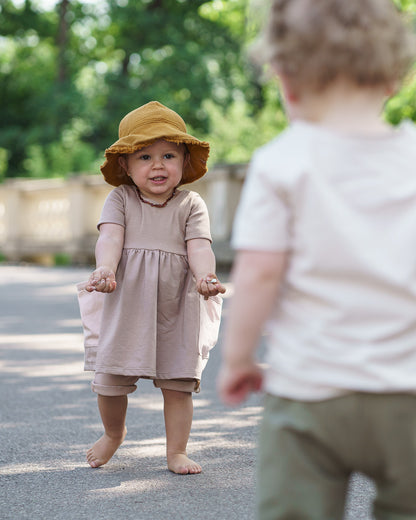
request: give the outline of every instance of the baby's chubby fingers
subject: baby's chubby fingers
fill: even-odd
[[[108,277],[109,278],[104,278],[95,282],[92,286],[94,288],[91,290],[96,290],[96,291],[105,293],[109,293],[114,291],[116,287],[116,281]]]
[[[226,404],[232,406],[240,404],[248,397],[251,392],[258,392],[262,390],[263,384],[263,372],[260,366],[254,363],[250,363],[246,366],[240,367],[228,367],[225,363],[221,367],[217,381],[217,389],[221,399]]]
[[[223,293],[222,294],[226,292],[226,288],[222,285],[220,281],[216,276],[215,274],[210,274],[205,278],[205,282],[207,286],[208,291],[211,295],[215,295],[219,293]]]
[[[96,290],[100,292],[107,293],[113,292],[116,286],[116,282],[110,278],[104,278],[106,279],[102,279],[96,284],[95,289]]]
[[[217,291],[217,295],[219,293],[224,294],[226,292],[226,288],[218,279],[216,283],[215,282],[215,287]]]
[[[97,268],[92,274],[89,280],[87,285],[86,290],[90,292],[95,291],[106,293],[109,293],[114,291],[116,287],[115,275],[111,270],[107,270],[102,268]]]
[[[200,279],[197,284],[198,291],[207,299],[210,296],[214,296],[220,293],[225,293],[226,289],[225,288],[218,279],[215,274],[208,274],[208,275]]]

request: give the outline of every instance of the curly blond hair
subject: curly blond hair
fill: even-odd
[[[341,77],[361,86],[386,86],[403,79],[416,56],[416,39],[391,0],[273,0],[267,24],[259,40],[252,50],[253,57],[258,61],[267,62],[273,65],[279,73],[289,78],[295,88],[307,88],[316,91],[324,88],[336,79]]]

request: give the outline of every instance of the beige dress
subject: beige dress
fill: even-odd
[[[189,268],[186,250],[186,240],[198,238],[211,240],[208,213],[204,202],[197,193],[185,190],[178,191],[164,208],[153,207],[140,201],[135,186],[122,185],[112,191],[106,200],[98,226],[104,223],[114,223],[125,227],[125,240],[121,258],[116,274],[117,289],[111,294],[84,291],[85,284],[79,284],[79,300],[85,335],[85,369],[104,373],[145,377],[153,379],[200,378],[211,349],[217,341],[220,321],[222,298],[214,296],[206,300],[196,291],[196,282]]]

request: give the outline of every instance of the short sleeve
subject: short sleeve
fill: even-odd
[[[290,234],[289,230],[290,214],[287,193],[283,186],[279,186],[278,171],[271,171],[267,161],[260,155],[255,155],[249,168],[248,175],[243,188],[242,194],[235,217],[231,244],[234,249],[242,249],[266,251],[287,251],[290,247]]]
[[[118,224],[126,228],[125,217],[125,211],[126,199],[123,193],[122,186],[111,191],[107,197],[103,207],[100,219],[97,225],[98,229],[101,224],[107,223],[111,223]]]
[[[211,238],[209,215],[206,205],[202,198],[196,193],[192,193],[192,199],[190,211],[186,224],[185,237],[185,241],[200,238],[206,239],[212,242],[212,236]]]

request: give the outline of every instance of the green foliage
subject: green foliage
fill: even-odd
[[[55,254],[53,259],[54,263],[55,266],[59,266],[63,267],[71,265],[72,261],[71,257],[69,254],[61,253],[59,254]]]
[[[413,14],[416,14],[416,3],[412,0],[393,0],[394,2],[401,11]]]
[[[59,50],[53,37],[57,27],[58,18],[52,13],[41,14],[36,12],[28,0],[19,11],[11,2],[3,2],[1,6],[0,26],[3,36],[0,40],[0,95],[2,102],[0,124],[0,141],[9,154],[8,176],[22,175],[26,170],[25,165],[30,163],[38,165],[31,176],[48,176],[54,173],[48,170],[47,160],[42,166],[44,149],[50,147],[59,137],[64,128],[75,118],[83,115],[84,101],[75,87],[70,76],[62,81],[58,81],[58,58]],[[21,22],[17,23],[16,16]]]
[[[210,141],[211,147],[210,164],[223,163],[240,163],[249,161],[254,150],[261,146],[270,140],[286,127],[287,123],[279,97],[276,84],[272,82],[265,87],[265,104],[263,108],[253,113],[253,107],[243,98],[236,99],[224,111],[208,99],[203,106],[210,115],[210,133],[205,138]]]
[[[45,145],[33,144],[28,147],[25,160],[23,162],[23,166],[25,173],[28,177],[41,178],[46,176],[51,177],[55,177],[64,176],[69,173],[75,173],[92,171],[98,171],[100,161],[94,148],[91,144],[82,141],[82,137],[85,133],[89,126],[79,119],[72,120],[72,126],[65,128],[62,132],[60,140],[53,141]]]
[[[233,37],[232,30],[228,31],[208,18],[201,16],[201,10],[206,2],[199,0],[191,2],[182,2],[175,0],[158,0],[137,2],[109,0],[109,26],[93,31],[97,42],[97,50],[107,44],[107,55],[99,57],[107,64],[107,71],[102,77],[108,89],[106,111],[101,110],[96,124],[95,143],[107,146],[115,139],[114,129],[111,134],[108,128],[114,128],[121,117],[134,108],[155,98],[179,112],[190,125],[199,132],[208,130],[208,114],[202,109],[204,99],[213,99],[217,105],[225,106],[231,101],[233,90],[245,82],[241,71],[242,61],[239,52],[239,42]]]
[[[393,124],[396,125],[404,119],[416,121],[416,67],[413,74],[405,82],[401,90],[387,102],[385,109],[385,116],[388,121]]]
[[[8,150],[4,148],[0,148],[0,182],[5,178],[8,166],[8,160],[9,154]]]
[[[205,138],[212,143],[211,165],[217,162],[246,162],[255,149],[281,130],[286,123],[277,87],[273,81],[264,82],[246,57],[246,50],[262,24],[267,3],[262,0],[106,0],[94,3],[81,0],[58,0],[55,8],[41,8],[42,3],[35,0],[20,2],[0,0],[0,161],[0,178],[25,175],[31,177],[60,176],[75,172],[97,171],[105,148],[117,139],[118,122],[127,112],[148,101],[157,99],[180,113],[194,134]],[[395,125],[405,117],[416,120],[416,83],[414,78],[386,105],[386,118]],[[403,11],[416,19],[416,0],[394,0]]]
[[[32,145],[28,147],[26,158],[23,162],[23,166],[26,176],[35,178],[50,177],[59,177],[67,175],[69,173],[86,173],[91,172],[95,173],[99,171],[99,165],[102,161],[98,159],[94,148],[89,144],[76,139],[72,143],[72,147],[67,143],[60,141],[56,141],[44,146],[36,145]]]

